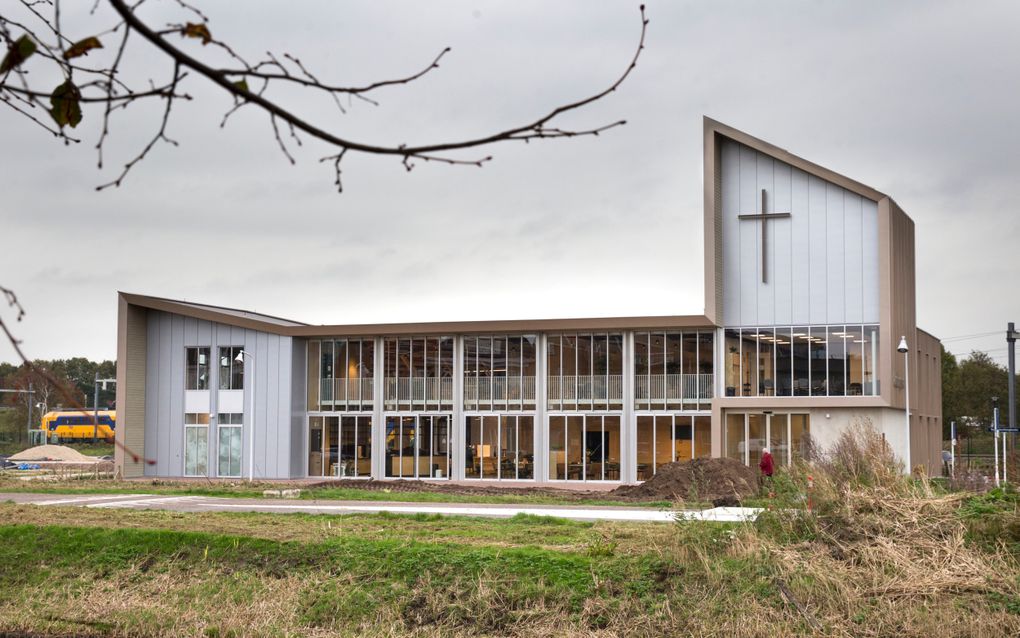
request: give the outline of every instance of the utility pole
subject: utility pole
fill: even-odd
[[[103,390],[106,390],[107,383],[115,383],[117,379],[100,379],[98,369],[95,374],[94,383],[94,400],[93,405],[94,413],[93,444],[97,444],[98,432],[98,407],[99,389],[101,383]]]
[[[1016,403],[1015,390],[1016,382],[1015,359],[1015,346],[1018,335],[1014,322],[1009,322],[1007,326],[1007,334],[1006,334],[1008,357],[1008,428],[1013,429],[1017,428],[1016,419]],[[1016,450],[1016,431],[1012,434],[1014,451]],[[1004,450],[1004,465],[1005,463],[1005,448]]]

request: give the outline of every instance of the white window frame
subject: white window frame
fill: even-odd
[[[244,450],[243,421],[243,413],[219,413],[217,416],[217,435],[216,442],[217,476],[225,478],[238,478],[242,477]],[[238,469],[236,474],[223,473],[220,462],[221,432],[225,430],[237,430],[241,440],[241,448],[239,456],[236,460]],[[232,459],[228,458],[227,465],[229,466]]]

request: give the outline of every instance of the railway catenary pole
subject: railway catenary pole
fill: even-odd
[[[1007,334],[1006,334],[1008,357],[1008,426],[1011,430],[1017,428],[1016,419],[1016,398],[1015,393],[1016,387],[1015,352],[1015,348],[1018,332],[1016,331],[1014,322],[1009,322],[1007,326]],[[1014,452],[1016,448],[1016,434],[1014,431],[1012,435]]]

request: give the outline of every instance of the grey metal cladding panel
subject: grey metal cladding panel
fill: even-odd
[[[159,444],[158,439],[158,389],[161,376],[158,364],[159,358],[160,312],[150,310],[147,326],[146,375],[146,385],[145,390],[146,396],[144,430],[144,447],[141,454],[147,459],[157,459]],[[155,476],[157,468],[145,462],[143,470],[145,476]]]
[[[197,333],[194,345],[207,345],[213,343],[213,338],[214,324],[208,321],[203,320],[199,320],[197,326]],[[217,352],[210,352],[214,361],[216,361]]]
[[[157,425],[159,434],[157,438],[156,475],[167,475],[171,467],[171,458],[170,444],[172,421],[172,412],[171,408],[172,400],[170,378],[172,372],[170,368],[171,362],[168,355],[171,351],[172,345],[172,322],[170,314],[162,313],[159,319],[159,346],[156,364],[160,372],[160,382],[157,389],[158,397]]]
[[[269,476],[280,477],[280,449],[278,445],[278,433],[280,429],[279,412],[280,379],[279,358],[279,343],[280,337],[276,335],[263,337],[266,342],[267,391],[266,395],[265,446],[267,472]]]
[[[750,281],[744,280],[741,285],[752,286],[756,289],[757,305],[757,323],[764,325],[773,325],[775,321],[775,284],[761,284],[762,278],[760,271],[756,279]],[[763,188],[767,191],[769,200],[771,200],[775,191],[774,168],[775,163],[774,159],[761,153],[756,153],[756,180],[755,191],[758,195],[760,211],[760,194]],[[765,257],[768,262],[765,266],[768,272],[774,278],[775,268],[776,238],[776,226],[775,222],[770,222],[766,232],[766,239],[767,245]],[[744,222],[746,226],[752,227],[756,235],[761,235],[761,222]],[[773,212],[775,201],[766,201],[767,210],[759,212]],[[762,268],[760,251],[756,267]],[[758,251],[762,249],[760,238],[757,243]]]
[[[808,197],[808,174],[798,169],[793,169],[791,178],[792,182],[791,221],[792,235],[791,242],[792,262],[791,283],[792,325],[804,325],[810,323],[810,285],[811,275],[810,252],[810,221]]]
[[[198,341],[198,324],[200,320],[192,317],[184,317],[184,346],[193,346],[200,345]]]
[[[770,224],[770,238],[774,237],[773,245],[771,249],[771,269],[769,275],[770,285],[773,289],[775,309],[774,320],[776,324],[792,324],[793,277],[792,272],[793,225],[796,220],[792,217],[773,220]],[[792,212],[792,166],[776,161],[774,171],[774,201],[770,206],[771,212]]]
[[[278,337],[276,351],[277,367],[279,371],[278,394],[276,417],[277,424],[276,433],[276,451],[278,459],[278,476],[283,479],[294,475],[291,452],[294,442],[291,438],[292,344],[293,339],[289,337]]]
[[[810,289],[809,293],[810,313],[809,321],[813,324],[825,324],[827,315],[827,263],[826,256],[827,234],[826,201],[826,182],[814,176],[809,176],[809,213]]]
[[[863,263],[862,206],[862,198],[854,193],[846,192],[844,196],[845,254],[845,318],[846,322],[859,323],[863,321]]]
[[[739,175],[740,147],[734,142],[725,139],[722,146],[721,169],[721,186],[722,192],[721,201],[722,235],[721,247],[723,264],[722,273],[716,273],[723,283],[723,306],[722,318],[725,325],[738,325],[740,321],[740,256],[739,251],[732,248],[732,244],[739,235],[740,222],[736,217],[739,211]]]
[[[862,264],[862,296],[863,300],[862,321],[866,323],[878,323],[880,319],[880,291],[878,247],[878,204],[870,200],[864,199],[862,203],[862,235],[863,253]]]
[[[289,437],[291,442],[290,456],[291,462],[290,473],[292,477],[304,476],[307,472],[305,466],[304,452],[306,445],[305,437],[306,397],[306,347],[307,341],[303,339],[291,339],[292,361],[290,407],[291,428]]]
[[[172,315],[172,335],[171,340],[172,346],[168,355],[170,375],[171,398],[170,407],[170,448],[171,464],[168,471],[175,474],[184,474],[184,433],[183,429],[184,411],[185,352],[184,343],[184,317],[179,315]]]
[[[738,224],[739,231],[740,273],[737,281],[740,297],[740,325],[756,325],[758,321],[757,310],[758,303],[756,286],[746,285],[750,281],[757,281],[760,277],[759,233],[755,222],[744,221]],[[739,213],[753,213],[760,212],[760,195],[757,189],[757,153],[748,147],[740,146],[739,181]]]
[[[826,185],[827,251],[827,306],[826,323],[832,324],[841,323],[845,320],[845,245],[847,240],[844,219],[844,206],[845,190],[830,183]]]
[[[268,451],[267,436],[270,426],[267,409],[269,381],[268,368],[267,339],[268,335],[254,331],[249,331],[249,342],[254,344],[256,374],[255,385],[256,390],[255,403],[255,409],[257,416],[255,420],[255,470],[257,475],[271,476]]]

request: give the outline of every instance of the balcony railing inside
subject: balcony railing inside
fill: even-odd
[[[658,406],[679,407],[693,403],[707,401],[713,398],[713,388],[714,374],[677,374],[639,375],[635,377],[635,401],[638,408],[646,408],[651,409]]]
[[[622,406],[623,394],[623,375],[591,375],[573,376],[565,375],[549,377],[548,382],[548,404],[550,409],[583,409],[587,407],[593,407],[598,410],[601,405],[606,409],[617,409]]]
[[[374,379],[370,377],[350,379],[320,379],[320,402],[323,410],[353,410],[370,409],[373,402]]]
[[[452,409],[453,397],[453,379],[449,377],[442,378],[426,377],[385,378],[385,410],[429,410]]]
[[[464,377],[464,407],[468,410],[525,409],[534,408],[536,399],[536,384],[534,376],[511,377],[472,377]]]

